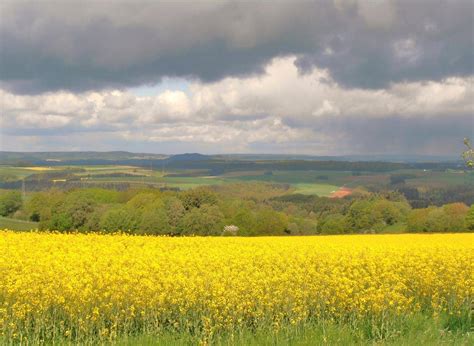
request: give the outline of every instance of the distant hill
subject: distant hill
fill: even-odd
[[[256,161],[262,161],[271,160],[269,161],[281,160],[285,161],[290,160],[324,161],[338,161],[361,162],[385,162],[406,163],[447,162],[460,162],[460,157],[455,155],[451,156],[419,155],[355,155],[333,156],[300,155],[283,154],[225,154],[221,155],[213,155],[214,158],[233,160]]]
[[[168,155],[143,153],[132,153],[124,151],[99,152],[89,151],[65,152],[14,152],[0,151],[0,163],[4,164],[16,161],[28,161],[32,162],[39,161],[57,162],[66,161],[89,160],[118,160],[141,159],[164,159],[168,157]]]
[[[177,161],[197,161],[208,160],[213,158],[213,156],[210,156],[197,153],[183,153],[185,154],[181,154],[173,155],[166,159],[166,160],[170,162]]]
[[[101,152],[10,152],[0,151],[0,164],[15,166],[69,166],[92,165],[123,165],[149,167],[163,167],[179,169],[205,169],[214,175],[237,170],[309,170],[384,171],[407,168],[444,169],[462,167],[462,163],[459,158],[438,156],[410,156],[396,155],[388,156],[378,155],[330,156],[255,154],[204,155],[199,153],[188,153],[172,155],[141,153],[134,153],[123,151]]]

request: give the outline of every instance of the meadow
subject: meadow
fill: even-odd
[[[37,222],[34,222],[4,217],[0,216],[0,229],[9,229],[21,231],[27,231],[31,230],[38,229],[39,225]]]
[[[42,189],[54,187],[60,188],[105,186],[106,184],[117,185],[126,185],[134,187],[147,186],[158,188],[175,188],[183,190],[204,186],[246,182],[262,182],[288,185],[294,193],[300,193],[309,195],[328,196],[341,187],[378,189],[383,186],[389,186],[391,175],[406,175],[406,185],[415,188],[425,191],[433,188],[443,188],[460,185],[472,186],[474,182],[474,174],[452,169],[442,170],[405,169],[382,172],[372,171],[328,170],[291,170],[279,169],[267,171],[263,170],[241,170],[238,165],[236,170],[212,175],[209,169],[195,169],[189,168],[179,169],[160,166],[158,162],[149,166],[115,165],[37,166],[20,167],[5,165],[0,166],[0,184],[10,181],[17,181],[16,185],[12,186],[8,185],[3,188],[22,188],[20,180],[25,179],[25,191],[38,190],[38,180],[43,184]]]
[[[5,344],[31,343],[81,343],[118,342],[124,344],[152,344],[161,340],[165,344],[181,343],[262,344],[285,344],[285,340],[306,341],[317,338],[321,341],[364,343],[377,341],[392,342],[402,341],[469,344],[473,340],[470,331],[473,292],[474,234],[343,235],[339,236],[237,238],[221,237],[158,237],[90,234],[20,233],[5,230],[0,232],[0,341]]]

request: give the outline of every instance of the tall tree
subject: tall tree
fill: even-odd
[[[465,162],[467,167],[472,168],[474,168],[474,150],[471,144],[471,142],[469,138],[465,138],[464,141],[464,143],[467,148],[462,154],[462,156]]]

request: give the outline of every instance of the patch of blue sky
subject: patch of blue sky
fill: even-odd
[[[190,82],[183,78],[164,77],[159,83],[155,84],[150,84],[144,85],[137,87],[127,89],[135,95],[140,97],[147,96],[154,96],[159,94],[167,90],[174,91],[182,91],[189,95],[189,88]]]

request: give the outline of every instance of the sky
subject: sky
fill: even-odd
[[[464,136],[474,138],[474,3],[470,0],[437,1],[417,0],[391,1],[387,0],[269,1],[50,1],[18,1],[2,0],[0,6],[0,151],[71,151],[82,150],[105,151],[117,150],[172,154],[188,152],[217,153],[268,153],[324,155],[378,154],[393,155],[460,155]]]

